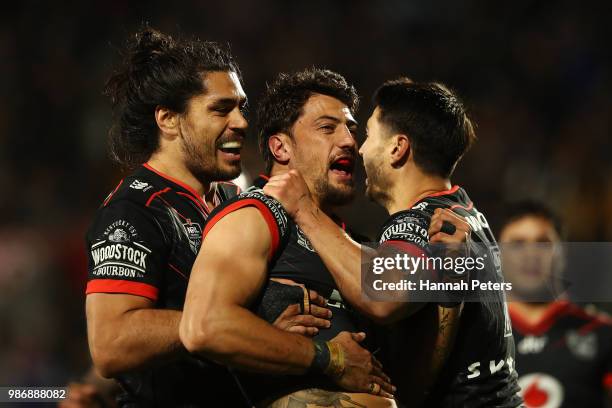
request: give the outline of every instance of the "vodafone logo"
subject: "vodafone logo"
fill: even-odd
[[[558,380],[548,374],[540,373],[534,373],[519,377],[518,383],[521,388],[520,394],[523,398],[527,408],[556,408],[560,407],[563,401],[564,393],[562,385]]]

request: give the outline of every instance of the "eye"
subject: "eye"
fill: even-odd
[[[335,129],[335,126],[330,124],[326,124],[328,125],[322,125],[319,129],[323,131],[325,133],[333,133]]]

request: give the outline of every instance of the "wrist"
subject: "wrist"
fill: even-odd
[[[343,375],[345,366],[344,359],[344,349],[339,344],[331,342],[326,342],[315,340],[313,343],[315,352],[310,369],[313,372],[324,374],[334,379],[340,378]]]
[[[308,227],[309,224],[316,223],[316,216],[318,209],[317,205],[313,202],[312,198],[308,197],[302,200],[297,211],[294,216],[295,222],[302,227]]]

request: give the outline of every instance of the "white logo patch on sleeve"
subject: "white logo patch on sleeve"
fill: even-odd
[[[138,235],[136,228],[124,220],[117,220],[107,227],[103,233],[103,237],[91,246],[90,250],[91,258],[93,262],[93,268],[92,272],[94,276],[103,277],[123,277],[138,278],[143,277],[146,272],[147,264],[147,257],[151,254],[151,250],[140,243],[136,242]]]

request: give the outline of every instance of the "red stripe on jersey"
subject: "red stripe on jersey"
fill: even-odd
[[[408,206],[409,209],[413,207],[419,202],[431,197],[436,197],[445,195],[449,195],[454,193],[461,187],[458,185],[454,185],[451,189],[435,192],[424,197],[415,202]]]
[[[259,174],[259,177],[267,181],[269,181],[270,177],[264,174]]]
[[[182,272],[176,267],[173,265],[169,263],[168,262],[168,266],[184,278],[187,279],[189,277]]]
[[[155,169],[148,163],[144,163],[143,166],[149,170],[170,181],[180,186],[191,193],[195,199],[204,204],[202,197],[198,193],[195,189],[183,182],[174,178]]]
[[[272,259],[278,248],[280,241],[279,231],[274,217],[269,208],[265,204],[258,200],[254,199],[244,199],[233,203],[224,208],[207,221],[205,228],[202,235],[202,241],[215,224],[226,215],[241,208],[249,206],[254,206],[259,210],[267,224],[272,236],[272,244],[269,253],[269,259]]]
[[[109,195],[105,200],[103,203],[103,206],[106,206],[113,196],[117,191],[122,184],[124,180],[122,179],[115,188]]]
[[[156,192],[152,194],[149,198],[146,203],[146,207],[148,207],[154,199],[158,196],[167,192],[171,190],[169,187],[167,187],[162,190]]]
[[[383,242],[382,246],[389,246],[394,247],[404,252],[406,252],[413,256],[426,256],[425,251],[416,245],[405,241],[395,240],[389,240],[384,242]]]
[[[208,214],[210,211],[207,206],[204,208],[201,203],[189,194],[188,194],[181,192],[177,192],[177,194],[182,196],[186,197],[196,204],[196,205],[204,214]]]
[[[604,376],[603,383],[604,388],[608,389],[612,389],[612,373],[608,373]]]
[[[106,279],[95,279],[88,282],[86,290],[86,294],[99,293],[114,293],[135,295],[145,297],[155,301],[157,300],[159,290],[154,286],[145,283],[122,280]]]
[[[467,211],[470,211],[473,207],[473,202],[470,202],[467,207],[463,206],[459,204],[455,204],[450,207],[452,209],[450,210],[457,208],[461,208]]]
[[[530,323],[511,302],[508,307],[513,327],[524,335],[530,335],[539,336],[548,331],[562,312],[564,312],[570,304],[568,301],[558,301],[550,304],[539,320],[534,323]]]

